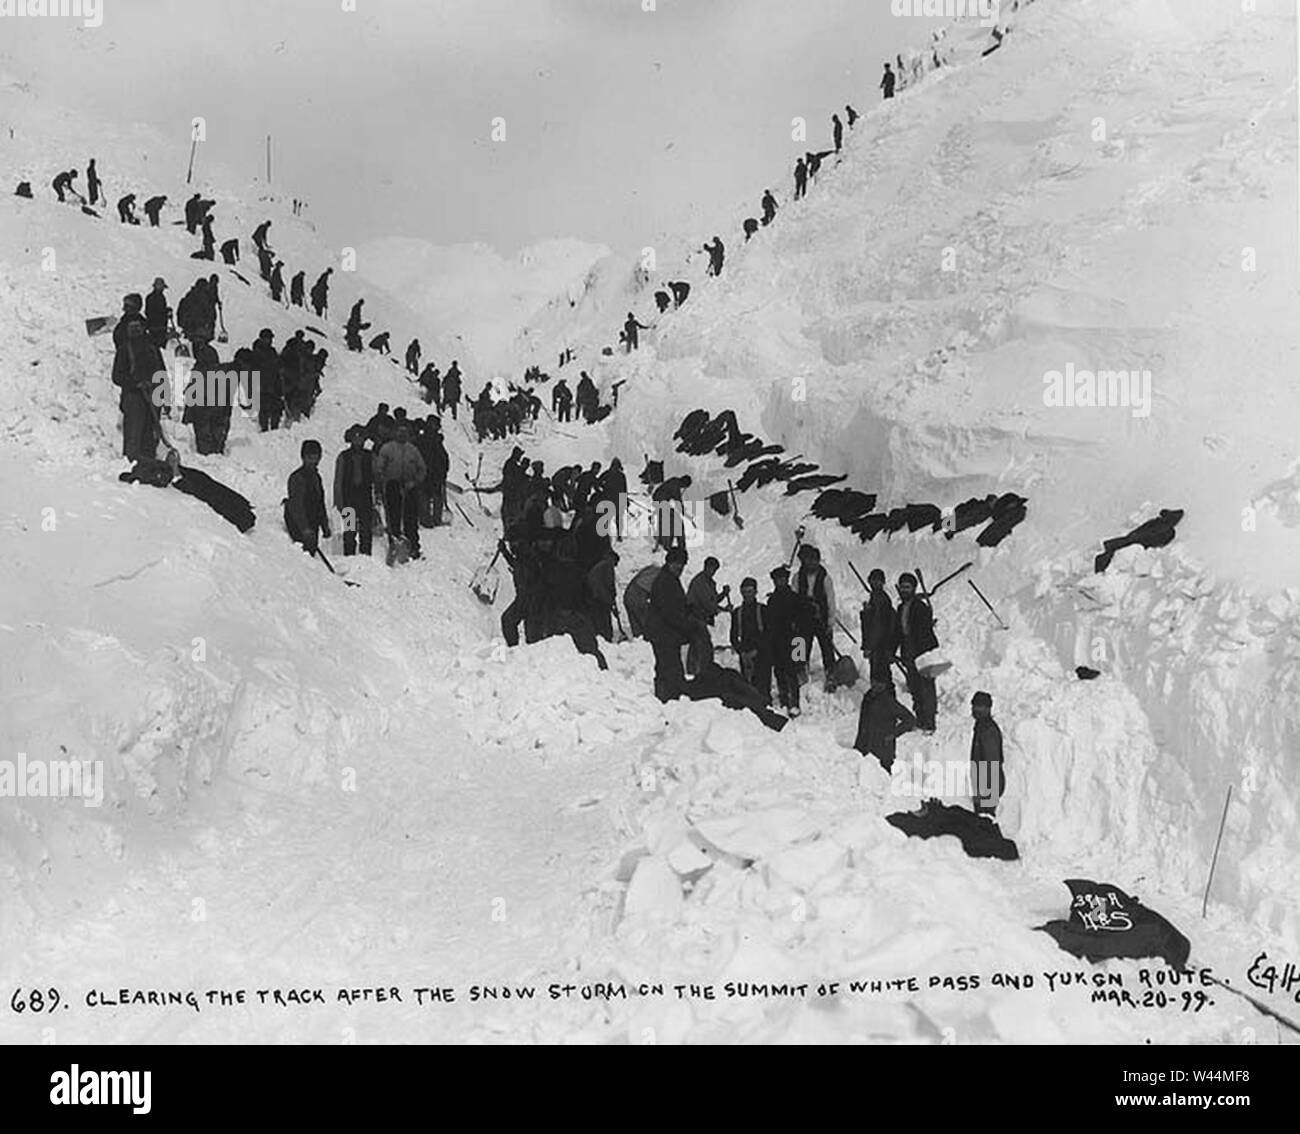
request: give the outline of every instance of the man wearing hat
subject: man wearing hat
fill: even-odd
[[[767,616],[766,620],[769,652],[776,681],[779,702],[792,718],[801,714],[798,667],[807,658],[807,642],[801,637],[799,628],[802,615],[802,602],[789,585],[790,570],[783,564],[769,572],[775,588],[766,605]]]
[[[374,473],[373,468],[373,453],[364,447],[366,436],[363,426],[353,424],[344,435],[349,447],[341,451],[336,458],[333,491],[334,506],[342,515],[344,556],[354,556],[359,550],[362,555],[370,556],[372,550]]]
[[[142,311],[143,299],[138,293],[124,296],[122,317],[114,328],[113,337],[116,348],[112,372],[112,382],[120,388],[119,407],[123,416],[123,455],[132,462],[148,459],[155,459],[160,432],[154,398],[157,387],[165,376],[162,356],[149,340]]]
[[[696,639],[703,628],[688,612],[685,593],[680,580],[688,559],[686,547],[676,546],[668,550],[664,567],[655,578],[651,588],[649,605],[646,611],[645,633],[652,645],[655,661],[654,693],[662,703],[678,698],[686,684],[680,647]]]
[[[831,624],[836,608],[833,584],[821,561],[819,549],[804,543],[798,550],[800,565],[797,575],[795,590],[802,601],[803,609],[801,631],[809,654],[814,640],[819,644],[821,654],[826,692],[834,689],[833,670],[839,655],[834,644]],[[800,672],[805,676],[808,659],[806,655]]]
[[[988,692],[978,691],[972,697],[971,710],[974,721],[971,750],[972,808],[976,814],[994,817],[998,803],[1005,791],[1006,782],[1003,766],[1003,745],[1001,729],[992,717],[992,697]]]
[[[907,685],[912,698],[914,711],[922,731],[933,732],[936,726],[937,694],[934,679],[919,672],[915,664],[915,659],[939,646],[933,627],[933,613],[928,599],[917,594],[917,577],[910,572],[904,572],[899,577],[896,587],[899,597],[899,604],[895,612],[895,637],[901,661],[907,675]]]
[[[150,340],[160,350],[166,346],[172,312],[165,295],[167,286],[163,278],[159,277],[153,281],[152,289],[144,302],[145,319]]]

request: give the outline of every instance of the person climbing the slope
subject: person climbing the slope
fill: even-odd
[[[325,317],[328,309],[328,298],[329,278],[332,273],[333,269],[328,267],[318,278],[311,288],[310,297],[313,309],[317,317]]]
[[[725,249],[720,237],[715,235],[712,242],[704,244],[703,249],[709,256],[709,265],[706,274],[716,277],[720,276],[724,263]]]
[[[633,313],[629,311],[623,327],[623,332],[627,353],[631,353],[634,350],[638,349],[639,343],[638,331],[651,329],[652,325],[644,325],[639,323]]]
[[[442,390],[443,400],[442,409],[450,409],[454,421],[458,419],[458,411],[462,393],[462,378],[457,359],[453,361],[443,377]]]
[[[887,61],[884,65],[884,73],[878,88],[882,90],[884,99],[890,99],[894,98],[896,79],[890,63]]]
[[[767,189],[764,194],[761,201],[762,214],[761,223],[764,227],[769,226],[776,214],[777,210],[777,202],[771,190]]]

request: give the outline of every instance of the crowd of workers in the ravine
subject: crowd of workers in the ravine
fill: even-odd
[[[738,601],[716,581],[721,564],[710,555],[685,587],[684,496],[690,477],[663,478],[659,462],[646,465],[647,505],[632,499],[620,461],[547,471],[515,447],[496,486],[474,485],[477,493],[501,493],[503,533],[497,551],[514,575],[514,597],[501,616],[501,631],[510,646],[562,633],[605,668],[600,643],[623,635],[648,638],[655,658],[654,693],[665,702],[681,696],[720,699],[731,707],[749,709],[775,729],[797,715],[816,645],[826,691],[857,683],[857,667],[835,645],[836,604],[832,583],[815,547],[798,547],[798,567],[780,563],[769,572],[771,592],[761,601],[755,577],[740,580]],[[164,279],[156,279],[148,296],[127,295],[114,330],[113,382],[119,389],[124,454],[134,466],[122,479],[181,488],[246,530],[255,521],[248,501],[200,471],[184,469],[164,430],[178,379],[184,386],[182,422],[191,425],[198,454],[223,455],[236,406],[266,433],[311,418],[330,354],[307,335],[323,333],[308,325],[279,345],[268,328],[224,361],[215,344],[228,342],[218,274],[199,275],[172,311]],[[331,501],[341,520],[344,556],[369,555],[380,527],[387,533],[389,562],[421,557],[420,531],[446,522],[449,461],[441,430],[445,414],[458,421],[465,402],[479,443],[514,436],[537,421],[543,405],[535,390],[551,378],[535,365],[504,390],[486,383],[477,397],[466,399],[458,360],[441,371],[413,337],[404,351],[404,367],[429,412],[421,418],[381,403],[371,419],[349,426],[334,461]],[[930,603],[910,572],[898,577],[896,609],[877,569],[860,616],[862,653],[869,671],[855,746],[892,768],[895,738],[911,728],[934,731],[937,702],[934,679],[923,661],[937,646]],[[318,440],[301,442],[301,465],[289,475],[283,517],[290,538],[327,563],[319,541],[332,535]],[[251,233],[260,271],[273,301],[327,318],[332,268],[326,267],[308,288],[305,269],[285,279],[286,265],[270,245],[269,219]],[[572,389],[563,375],[551,387],[550,411],[558,423],[598,423],[615,408],[620,382],[613,383],[608,404],[585,369]],[[216,240],[214,202],[195,192],[184,203],[184,225],[202,240],[192,259],[222,261],[241,280],[239,239]],[[640,569],[622,590],[625,630],[618,609],[614,542],[641,520],[665,552],[663,562]],[[807,152],[795,164],[793,198],[799,201],[860,116],[848,105],[831,119],[833,148]],[[987,693],[971,702],[976,724],[971,757],[1001,767],[1001,738]],[[94,160],[86,170],[87,198],[76,190],[77,170],[62,171],[51,184],[59,200],[77,202],[90,216],[107,196]],[[389,330],[364,338],[372,327],[358,298],[342,327],[348,350],[392,354]],[[925,61],[886,66],[880,86],[885,98],[924,73]],[[686,303],[692,285],[675,279],[652,293],[660,315]],[[778,203],[770,188],[762,195],[761,214],[742,225],[746,241],[777,218]],[[711,631],[725,614],[735,668],[718,665]],[[629,311],[618,338],[625,352],[637,350],[646,324]],[[722,274],[726,248],[716,235],[705,247],[708,278]],[[127,192],[115,204],[121,223],[139,226],[135,193]],[[168,197],[154,194],[142,206],[149,225],[158,228]],[[903,707],[895,693],[893,671],[900,671],[913,707]],[[945,62],[939,36],[930,49],[934,67]],[[560,368],[575,360],[571,348],[559,355]],[[21,182],[17,195],[32,197],[30,182]]]

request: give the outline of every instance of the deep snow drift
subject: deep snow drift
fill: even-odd
[[[669,250],[649,281],[618,256],[592,263],[516,335],[515,373],[571,342],[605,388],[625,378],[618,410],[602,427],[542,428],[525,445],[549,465],[650,453],[711,491],[735,471],[671,453],[671,430],[695,406],[736,408],[743,426],[896,505],[1013,490],[1030,498],[1029,518],[995,551],[925,533],[860,546],[847,531],[804,518],[811,499],[770,488],[742,495],[743,530],[704,509],[691,555],[717,554],[732,584],[785,558],[799,522],[826,554],[847,624],[856,630],[856,585],[846,563],[942,575],[965,559],[1011,629],[999,630],[969,588],[955,583],[935,600],[950,657],[935,736],[903,738],[899,758],[923,788],[927,763],[967,760],[970,692],[988,688],[1008,742],[1004,827],[1021,847],[1019,863],[969,860],[952,840],[911,841],[882,820],[918,796],[851,749],[858,694],[808,691],[805,715],[778,734],[712,703],[655,702],[646,644],[611,646],[607,674],[559,640],[508,651],[489,610],[464,585],[491,553],[497,526],[467,491],[451,528],[429,534],[424,561],[399,570],[334,556],[360,588],[348,588],[287,544],[277,507],[304,436],[323,440],[328,470],[346,427],[383,400],[420,409],[401,371],[345,352],[336,325],[358,293],[399,346],[417,333],[438,362],[456,328],[427,325],[373,287],[336,271],[323,397],[312,420],[268,436],[237,415],[226,458],[184,456],[251,498],[260,522],[247,537],[181,494],[122,484],[109,344],[82,325],[163,274],[176,300],[200,268],[177,229],[131,229],[54,204],[46,187],[55,170],[95,154],[111,190],[148,185],[181,200],[175,155],[154,138],[46,110],[15,88],[5,167],[33,180],[37,201],[0,197],[0,492],[6,585],[0,598],[0,744],[5,759],[102,761],[104,800],[0,799],[0,989],[59,988],[73,1008],[56,1018],[6,1013],[4,1038],[102,1041],[1057,1042],[1238,1042],[1275,1031],[1241,1000],[1210,987],[1213,1005],[1114,1006],[1054,974],[1118,977],[1135,993],[1159,962],[1077,963],[1034,927],[1065,914],[1065,877],[1104,878],[1138,895],[1192,937],[1192,961],[1239,987],[1261,949],[1280,961],[1297,952],[1296,596],[1296,400],[1289,390],[1295,234],[1294,14],[1265,9],[1248,19],[1213,3],[1040,2],[1018,14],[1005,48],[981,61],[984,29],[953,31],[953,66],[865,116],[808,196],[745,248],[734,230],[720,282]],[[1066,367],[1152,369],[1152,413],[1044,406],[1043,372]],[[335,258],[284,206],[216,179],[218,234],[246,234],[267,215],[288,264],[315,274]],[[323,988],[327,1005],[87,1008],[87,991]],[[651,290],[676,277],[695,289],[631,357],[599,355],[629,307],[649,317]],[[1166,506],[1188,510],[1173,546],[1121,552],[1103,577],[1091,572],[1100,543]],[[226,277],[231,348],[269,325],[279,341],[306,321]],[[549,999],[548,984],[665,984],[665,996]],[[674,996],[673,984],[810,984],[806,995]],[[1207,919],[1198,910],[1226,787],[1234,791]],[[469,1002],[471,983],[537,986],[537,1001]],[[531,305],[536,281],[522,280],[491,327],[494,341]],[[464,485],[478,454],[451,422],[452,479]],[[337,989],[399,985],[402,1000],[340,1005]],[[644,540],[627,540],[619,581],[653,557]],[[414,1004],[411,987],[457,987],[455,1004]],[[1036,976],[1032,988],[994,984],[999,973]],[[487,445],[486,481],[509,448]]]

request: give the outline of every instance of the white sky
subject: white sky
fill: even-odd
[[[722,224],[739,200],[757,200],[769,183],[783,202],[790,193],[789,169],[801,148],[829,147],[829,115],[850,99],[860,112],[877,102],[882,61],[907,48],[924,46],[932,21],[892,17],[889,0],[656,0],[656,12],[643,12],[640,0],[356,0],[357,12],[342,11],[342,0],[103,0],[103,26],[85,30],[65,20],[5,19],[5,50],[41,88],[116,120],[145,122],[187,141],[192,116],[205,116],[210,134],[203,153],[248,177],[261,172],[266,133],[275,138],[275,182],[281,192],[303,196],[328,238],[354,246],[383,235],[417,236],[440,244],[482,241],[507,254],[547,237],[575,237],[628,251],[667,236],[707,235]],[[799,148],[789,138],[794,115],[808,118],[811,145]],[[507,141],[489,140],[495,116],[506,119]]]

